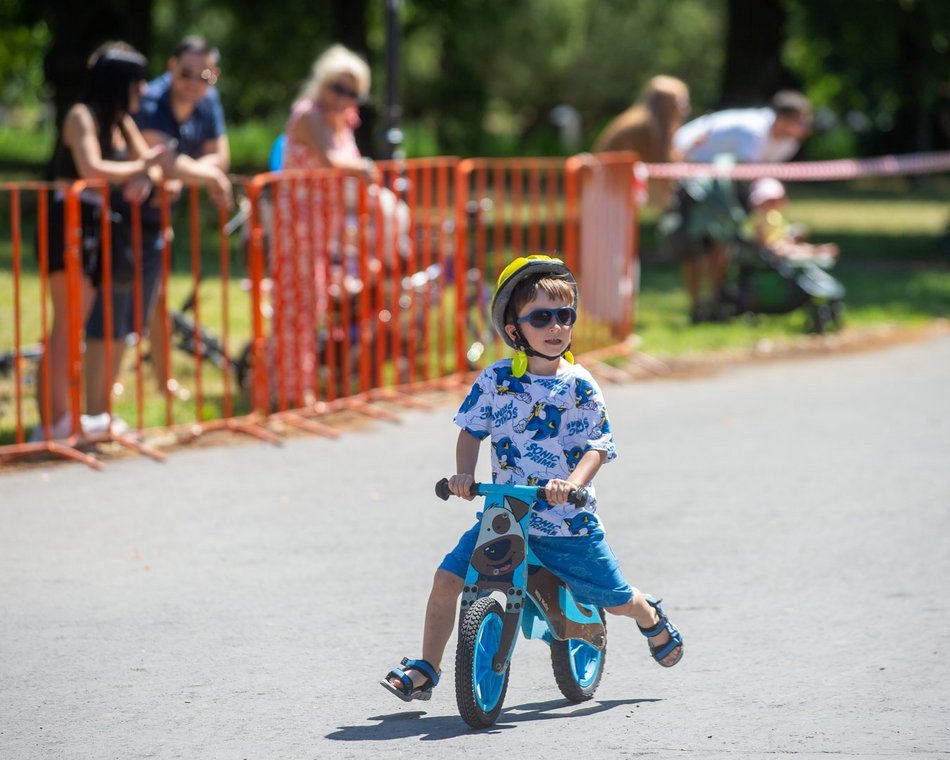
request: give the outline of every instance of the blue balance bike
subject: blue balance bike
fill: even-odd
[[[606,655],[606,629],[602,609],[577,603],[566,585],[538,561],[527,542],[528,524],[532,504],[543,498],[544,487],[484,484],[474,483],[470,492],[485,498],[479,537],[472,555],[461,598],[455,673],[456,699],[462,719],[475,729],[494,725],[501,710],[507,690],[511,660],[519,628],[526,638],[541,639],[550,646],[553,670],[559,690],[570,702],[581,702],[593,697],[601,679]],[[569,501],[581,507],[587,501],[586,489],[572,491]],[[446,478],[436,484],[436,494],[445,501],[451,496]],[[505,598],[503,606],[492,594]]]

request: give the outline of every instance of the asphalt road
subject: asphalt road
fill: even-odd
[[[541,756],[563,757],[950,757],[950,336],[872,352],[749,366],[694,380],[604,385],[621,456],[598,479],[602,519],[629,578],[644,590],[660,596],[687,640],[684,660],[670,671],[656,666],[631,621],[612,619],[605,677],[594,701],[572,707],[559,696],[543,644],[523,641],[516,652],[505,710],[494,729],[473,733],[457,716],[453,687],[453,642],[433,701],[403,704],[376,683],[402,655],[417,656],[425,595],[436,563],[471,519],[472,504],[435,500],[431,485],[454,466],[453,407],[405,414],[400,425],[379,422],[338,439],[296,438],[280,448],[258,443],[175,453],[164,465],[138,458],[111,463],[101,474],[75,464],[0,476],[0,759],[65,758],[333,758]]]

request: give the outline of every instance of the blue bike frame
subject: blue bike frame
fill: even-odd
[[[476,600],[497,591],[505,595],[505,610],[497,649],[492,662],[492,669],[497,673],[504,673],[511,659],[519,627],[526,638],[541,639],[550,644],[552,640],[583,640],[601,651],[606,643],[604,624],[598,609],[575,601],[568,587],[540,562],[531,549],[528,540],[528,525],[532,506],[543,496],[543,487],[513,485],[475,484],[472,489],[485,499],[478,538],[465,579],[460,605],[461,617]],[[573,502],[584,504],[587,493],[582,489],[571,497]],[[442,492],[436,489],[444,499],[448,495],[447,482]]]

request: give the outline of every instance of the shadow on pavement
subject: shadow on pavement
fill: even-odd
[[[449,739],[470,733],[474,730],[465,724],[459,716],[427,716],[426,711],[413,711],[373,716],[366,719],[373,724],[344,726],[326,736],[327,739],[339,741],[383,741],[416,737],[428,741]],[[514,728],[520,723],[541,720],[565,719],[582,717],[625,706],[663,701],[659,699],[638,699],[594,701],[575,706],[562,699],[512,706],[503,710],[496,724],[483,732],[491,733]]]

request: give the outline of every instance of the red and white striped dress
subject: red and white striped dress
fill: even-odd
[[[327,305],[326,282],[328,236],[325,227],[324,201],[338,209],[330,215],[342,218],[342,200],[339,182],[330,185],[318,180],[281,180],[277,196],[274,243],[269,264],[273,287],[274,321],[268,353],[272,398],[280,407],[295,408],[312,402],[315,398],[315,381],[317,334]],[[309,172],[327,167],[308,145],[293,137],[294,128],[301,117],[314,109],[325,119],[320,104],[310,99],[301,99],[294,103],[286,129],[287,139],[282,169]],[[347,116],[347,128],[334,132],[323,151],[356,158],[361,157],[353,131],[359,120],[355,108]]]

